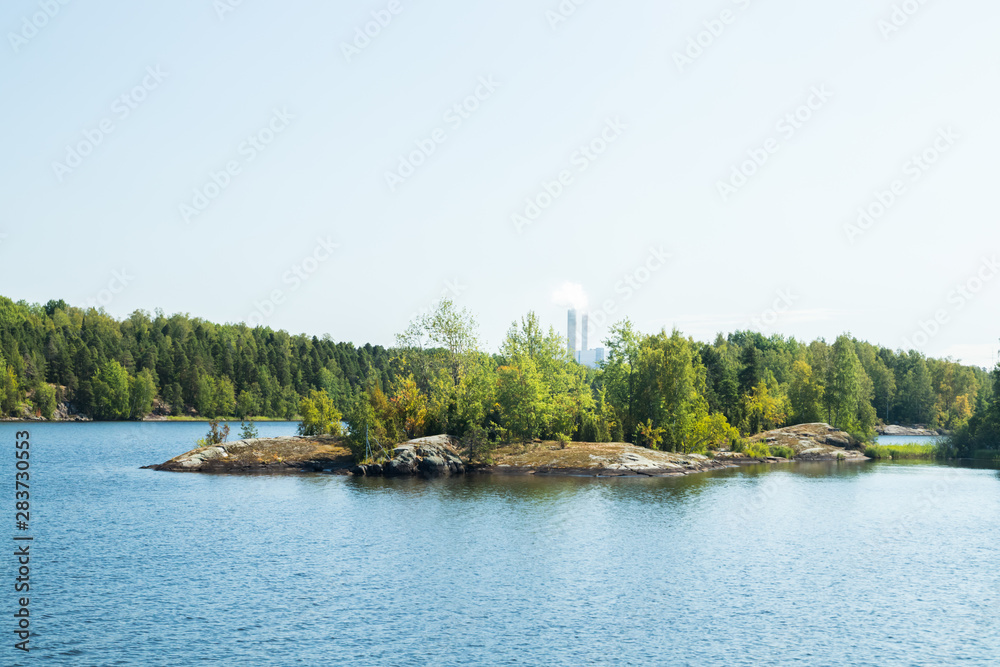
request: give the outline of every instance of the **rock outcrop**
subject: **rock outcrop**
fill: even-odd
[[[252,472],[257,471],[318,472],[322,471],[345,474],[353,463],[350,451],[344,446],[339,438],[328,436],[309,437],[301,436],[278,436],[280,437],[240,440],[191,450],[164,463],[145,467],[157,470],[180,472]]]
[[[794,460],[812,461],[823,460],[838,460],[861,461],[869,460],[858,449],[863,445],[847,433],[824,423],[811,423],[791,426],[764,432],[751,437],[751,441],[764,443],[770,446],[785,446],[795,451]]]
[[[447,435],[436,435],[412,440],[396,446],[393,450],[391,459],[382,464],[358,465],[351,470],[352,474],[359,476],[376,476],[397,477],[418,475],[429,478],[465,473],[465,465],[456,448],[458,439]]]
[[[896,436],[937,436],[942,434],[941,432],[921,427],[907,427],[895,425],[887,425],[876,428],[877,432],[881,435]]]
[[[495,451],[495,464],[473,467],[476,472],[507,474],[557,475],[612,477],[661,477],[685,475],[715,469],[730,467],[728,464],[699,455],[657,451],[626,443],[595,443],[571,442],[564,445],[549,441],[505,446]]]

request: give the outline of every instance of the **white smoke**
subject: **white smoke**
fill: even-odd
[[[588,304],[588,297],[582,285],[570,282],[565,282],[554,291],[552,296],[552,300],[555,305],[571,307],[581,311],[586,311]]]

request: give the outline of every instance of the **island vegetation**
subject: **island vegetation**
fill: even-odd
[[[955,434],[936,454],[960,457],[996,457],[1000,443],[1000,373],[910,351],[892,350],[842,335],[831,343],[741,331],[701,343],[677,332],[639,333],[627,319],[609,328],[606,360],[598,370],[575,364],[561,335],[530,313],[512,324],[498,352],[482,350],[474,317],[447,300],[409,325],[392,348],[347,343],[241,324],[216,324],[181,314],[136,312],[119,321],[100,310],[75,308],[59,300],[42,305],[0,299],[0,412],[9,417],[64,418],[72,414],[100,420],[142,419],[153,412],[162,416],[212,418],[302,418],[302,433],[321,436],[347,425],[346,439],[359,454],[374,440],[384,447],[428,434],[445,433],[460,437],[467,450],[485,455],[502,444],[537,440],[630,443],[657,450],[687,453],[767,447],[747,439],[754,434],[788,425],[824,422],[869,442],[879,423],[921,424]]]

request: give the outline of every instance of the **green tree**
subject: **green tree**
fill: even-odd
[[[0,411],[6,415],[17,415],[21,402],[21,392],[15,368],[7,364],[1,355],[0,358]]]
[[[46,383],[41,383],[35,389],[33,393],[32,400],[33,405],[40,415],[46,419],[52,419],[55,412],[57,402],[56,399],[56,392],[53,386]]]
[[[704,397],[705,379],[705,369],[700,360],[694,341],[685,338],[675,329],[668,337],[665,331],[653,336],[648,336],[641,342],[637,376],[639,387],[637,398],[638,417],[647,424],[645,431],[651,433],[650,426],[664,430],[662,448],[668,451],[683,451],[696,423],[708,413],[708,405]]]
[[[533,358],[526,355],[517,355],[497,370],[497,402],[502,426],[505,430],[508,440],[529,441],[542,436],[549,418],[546,394],[541,375]]]
[[[156,385],[151,371],[147,368],[142,370],[138,375],[129,378],[129,418],[133,420],[140,420],[151,411],[156,394]]]
[[[872,382],[865,372],[856,353],[853,340],[849,336],[841,335],[833,345],[831,382],[827,389],[828,400],[833,416],[832,425],[843,430],[869,437],[874,434],[875,412],[872,404],[873,392]]]
[[[123,420],[129,417],[130,406],[129,375],[123,366],[113,359],[102,366],[92,379],[91,383],[93,394],[94,410],[96,418],[103,420]]]
[[[255,383],[251,388],[241,391],[236,401],[236,415],[242,420],[261,414],[263,399],[260,392],[259,386]]]
[[[333,403],[326,391],[311,390],[309,396],[301,398],[299,408],[302,420],[298,428],[299,434],[308,436],[331,435],[341,435],[341,424],[342,416]]]
[[[744,429],[747,434],[751,435],[776,428],[785,420],[786,416],[781,398],[769,390],[765,382],[761,380],[749,393],[744,395]]]
[[[935,421],[934,407],[936,400],[930,374],[927,368],[926,361],[919,353],[911,352],[909,356],[910,369],[906,371],[901,384],[901,419],[904,423],[932,425]]]
[[[637,400],[639,392],[637,372],[641,342],[630,320],[626,319],[612,326],[609,331],[609,336],[604,342],[607,349],[606,361],[602,365],[600,377],[606,390],[606,399],[617,415],[616,419],[621,426],[622,438],[631,442],[635,441],[638,416]]]
[[[804,358],[800,358],[793,363],[792,370],[792,378],[788,390],[788,396],[791,418],[794,423],[812,423],[821,421],[822,403],[824,388],[818,374],[814,374],[812,367],[806,362]]]

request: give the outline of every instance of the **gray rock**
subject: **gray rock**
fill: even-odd
[[[383,468],[384,475],[388,477],[413,475],[416,470],[416,461],[400,457],[392,460]]]
[[[450,470],[447,461],[442,457],[434,455],[427,455],[419,461],[418,468],[422,473],[430,475],[436,475],[447,474]]]

